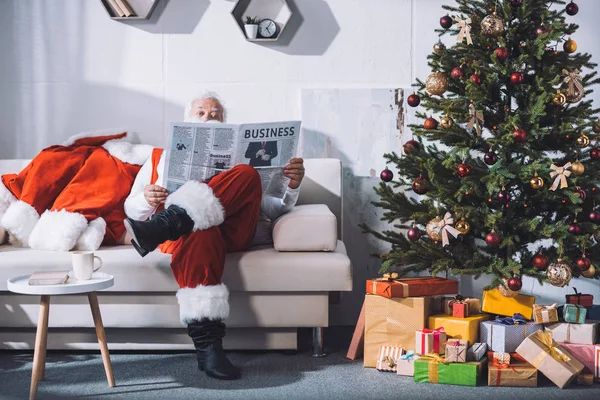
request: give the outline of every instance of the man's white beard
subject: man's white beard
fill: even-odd
[[[203,121],[198,115],[195,115],[191,116],[187,116],[184,118],[184,122],[195,123],[221,123],[220,121],[216,120]]]

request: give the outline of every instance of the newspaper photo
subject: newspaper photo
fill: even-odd
[[[247,164],[253,166],[261,175],[263,194],[282,198],[289,180],[283,174],[283,167],[296,155],[300,130],[301,121],[284,121],[278,122],[242,124],[202,123],[172,123],[170,129],[165,164],[166,189],[171,193],[189,180],[204,181],[239,164]]]

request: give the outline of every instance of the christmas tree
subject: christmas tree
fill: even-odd
[[[439,35],[456,35],[455,44],[446,48],[440,41],[428,57],[431,73],[425,81],[417,80],[414,93],[407,98],[407,104],[417,108],[416,116],[423,124],[409,126],[414,138],[403,145],[404,155],[384,154],[389,167],[380,174],[383,181],[375,190],[381,199],[375,205],[386,210],[381,220],[389,223],[389,229],[381,232],[362,224],[363,231],[391,244],[391,250],[378,256],[382,259],[382,271],[397,271],[399,275],[424,271],[476,275],[491,274],[494,278],[489,286],[517,292],[521,287],[521,277],[527,275],[560,287],[566,285],[572,276],[599,277],[593,265],[600,261],[600,214],[596,178],[600,170],[600,127],[589,97],[589,87],[598,82],[590,54],[577,52],[576,35],[577,25],[568,20],[579,11],[574,2],[538,0],[458,0],[456,6],[443,6],[449,13],[440,19]]]

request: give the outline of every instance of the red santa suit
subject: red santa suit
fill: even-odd
[[[225,319],[229,316],[228,288],[221,282],[226,253],[247,250],[258,239],[265,241],[264,231],[267,224],[270,232],[270,221],[292,209],[298,197],[299,189],[288,189],[283,199],[262,195],[260,176],[254,168],[247,165],[239,165],[214,177],[207,183],[190,181],[168,196],[164,206],[176,205],[183,208],[194,222],[194,230],[175,241],[167,241],[159,246],[160,251],[172,255],[171,267],[175,278],[180,287],[177,296],[180,307],[180,321],[185,324],[204,318],[215,319]],[[162,209],[162,205],[157,208],[149,206],[143,192],[145,185],[154,184],[165,187],[163,173],[165,158],[162,149],[154,149],[152,156],[144,165],[137,176],[130,195],[125,202],[125,211],[131,219],[144,220]]]
[[[124,202],[141,165],[149,158],[152,147],[148,145],[134,145],[127,140],[127,132],[115,134],[82,134],[71,138],[63,145],[52,146],[42,150],[20,174],[4,174],[0,186],[0,225],[10,233],[11,242],[36,249],[66,251],[73,249],[96,250],[103,243],[114,244],[123,236],[125,229],[122,222],[124,217]]]

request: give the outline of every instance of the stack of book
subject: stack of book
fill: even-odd
[[[116,17],[131,17],[136,15],[133,10],[126,0],[107,0],[113,15]]]

